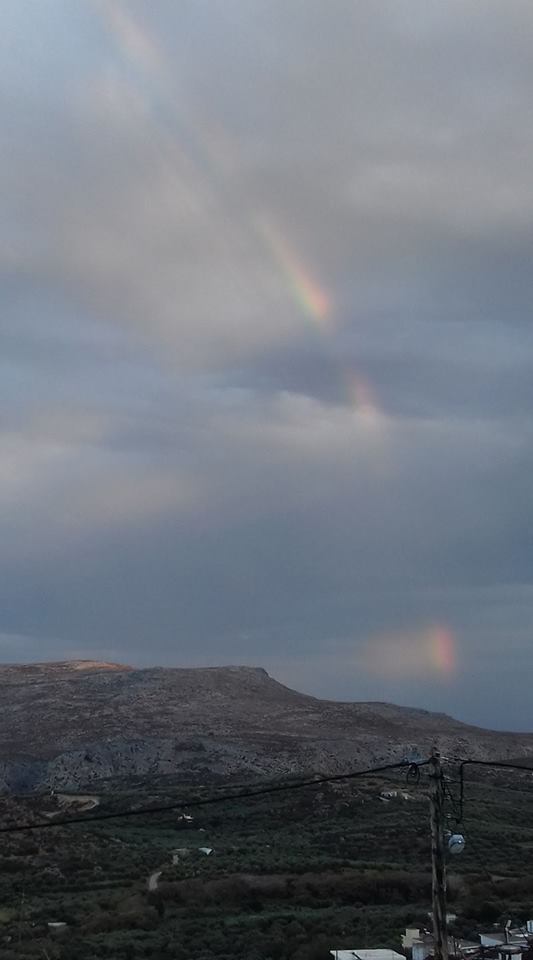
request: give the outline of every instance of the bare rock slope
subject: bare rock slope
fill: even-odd
[[[401,758],[414,750],[425,754],[436,741],[443,751],[480,758],[533,756],[533,734],[498,733],[468,726],[444,715],[381,703],[344,703],[321,700],[292,690],[272,679],[263,669],[249,667],[132,669],[126,666],[88,661],[0,666],[0,792],[21,791],[50,787],[74,789],[110,777],[135,777],[170,773],[185,778],[248,773],[258,777],[315,771],[332,772]]]

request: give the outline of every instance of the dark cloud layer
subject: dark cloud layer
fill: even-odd
[[[499,727],[533,729],[531,639],[533,588],[531,517],[533,361],[531,243],[533,236],[531,6],[520,0],[476,2],[271,2],[235,0],[148,4],[95,0],[83,7],[47,0],[38,5],[6,4],[2,49],[0,176],[5,207],[0,228],[2,413],[0,427],[0,656],[3,660],[98,656],[144,664],[260,663],[290,684],[324,696],[393,700],[452,712],[463,719]]]

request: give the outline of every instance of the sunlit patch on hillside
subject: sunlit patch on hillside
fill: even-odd
[[[100,670],[121,671],[131,669],[127,666],[110,662],[90,660],[79,660],[75,661],[71,661],[65,664],[66,666],[75,671],[84,670],[91,670],[96,669]]]

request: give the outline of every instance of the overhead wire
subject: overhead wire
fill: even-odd
[[[462,823],[464,818],[465,794],[465,767],[470,765],[490,768],[516,770],[523,773],[533,774],[533,767],[508,761],[498,761],[454,758],[459,764],[459,783],[460,787],[459,804],[459,815],[456,824]],[[479,843],[474,842],[474,852],[478,858],[482,871],[496,896],[504,908],[505,913],[509,915],[510,911],[507,899],[502,894],[501,888],[497,885],[491,872],[488,868],[484,855],[481,850]],[[468,844],[471,845],[471,837]]]
[[[110,811],[88,816],[81,816],[58,819],[29,822],[0,827],[0,834],[7,834],[39,829],[50,829],[77,824],[88,824],[108,820],[151,815],[185,809],[193,809],[224,802],[249,799],[298,789],[351,780],[361,777],[377,775],[387,771],[415,765],[403,760],[399,762],[347,773],[289,781],[252,790],[248,789],[232,793],[218,794],[205,797],[177,800],[169,803],[129,809],[121,811]],[[416,763],[417,768],[428,764],[430,760],[423,760]]]
[[[421,767],[427,766],[431,762],[427,759],[419,761],[402,760],[398,762],[346,773],[288,781],[254,789],[248,789],[189,799],[184,798],[168,803],[116,811],[103,812],[89,816],[81,816],[43,820],[0,827],[0,835],[40,829],[53,829],[70,825],[89,824],[103,821],[153,815],[183,809],[193,809],[226,802],[251,799],[293,790],[352,780],[360,777],[371,776],[397,769],[406,769],[408,777],[418,781]],[[468,765],[475,765],[519,770],[525,772],[533,773],[533,767],[504,761],[489,761],[455,758],[459,764],[459,773],[460,795],[456,823],[462,822],[464,810],[464,768]],[[456,802],[448,788],[448,796],[455,806]]]
[[[464,811],[464,789],[465,785],[464,776],[464,768],[468,765],[474,765],[478,766],[508,769],[512,769],[533,774],[533,767],[506,761],[492,761],[478,760],[469,758],[467,759],[458,759],[459,765],[459,772],[460,794],[459,802],[460,818],[459,822],[462,822]]]

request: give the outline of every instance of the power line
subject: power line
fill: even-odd
[[[171,803],[114,812],[99,813],[89,817],[83,816],[18,824],[0,827],[0,835],[39,829],[49,829],[78,824],[88,824],[101,821],[169,812],[179,809],[192,809],[229,801],[249,799],[298,789],[351,780],[361,777],[370,776],[401,768],[406,770],[409,775],[418,774],[420,768],[429,764],[429,759],[420,761],[403,760],[399,762],[347,773],[285,782],[251,790],[249,789],[200,798],[176,800]],[[458,823],[462,821],[464,806],[464,768],[468,765],[475,765],[516,770],[533,773],[533,767],[504,761],[489,761],[455,758],[459,764],[460,801],[459,802],[460,814],[456,819]]]
[[[463,759],[459,761],[459,779],[460,787],[459,810],[459,815],[457,822],[462,822],[464,811],[464,768],[468,765],[473,765],[496,768],[511,769],[533,774],[533,767],[506,761],[488,761],[472,759]]]
[[[454,758],[460,765],[460,795],[458,807],[448,782],[441,765],[441,756],[435,748],[429,761],[431,764],[429,793],[430,805],[432,871],[432,904],[435,956],[438,960],[448,960],[448,940],[446,914],[446,865],[444,853],[444,801],[449,800],[456,818],[456,825],[462,822],[464,810],[464,768],[470,764],[478,764],[482,766],[511,769],[532,772],[531,767],[504,761],[478,761],[470,758],[460,760]]]
[[[144,816],[173,811],[177,809],[191,809],[229,801],[248,799],[298,789],[351,780],[361,777],[376,775],[383,772],[400,768],[406,769],[419,768],[428,764],[429,760],[414,762],[404,760],[395,763],[347,773],[287,782],[253,790],[245,790],[235,793],[228,793],[188,800],[178,800],[171,803],[116,812],[106,812],[87,817],[75,817],[18,824],[0,827],[0,835],[38,829],[51,829],[76,824],[88,824],[100,821],[137,816]]]
[[[464,815],[464,804],[465,800],[464,793],[465,784],[464,769],[467,765],[473,765],[501,769],[508,769],[533,774],[533,767],[521,764],[505,761],[488,761],[469,759],[464,759],[459,761],[459,782],[460,786],[459,809],[459,814],[456,820],[457,824],[462,823]],[[510,912],[507,900],[502,894],[502,892],[495,882],[492,874],[488,868],[483,855],[478,844],[474,843],[474,853],[476,853],[481,866],[482,870],[496,895],[504,907],[507,913],[511,913]]]

